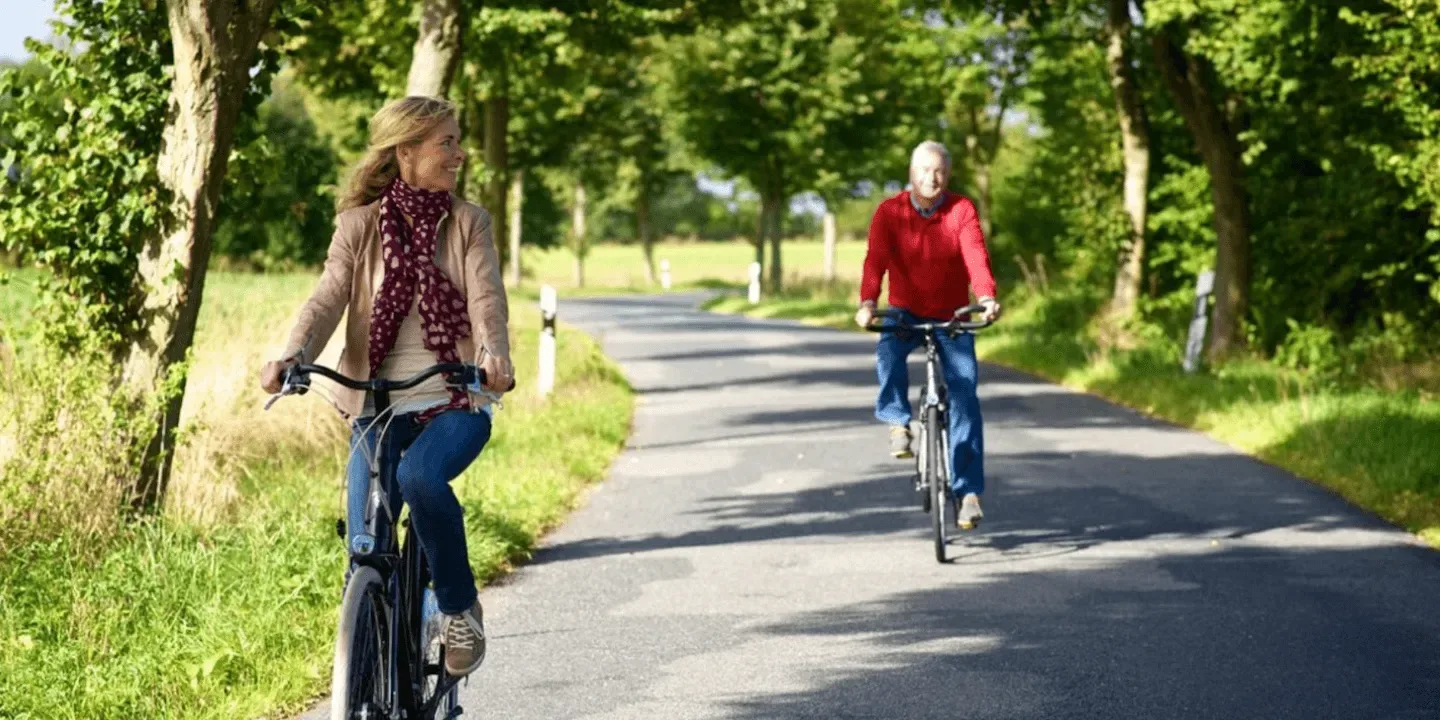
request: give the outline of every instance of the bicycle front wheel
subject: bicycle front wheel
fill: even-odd
[[[360,567],[351,577],[342,602],[336,641],[332,675],[331,720],[352,720],[389,717],[387,680],[389,676],[388,623],[382,578],[374,568]]]
[[[937,562],[947,563],[948,525],[954,518],[954,509],[951,502],[945,470],[947,454],[940,426],[940,414],[938,408],[929,408],[925,414],[926,434],[926,453],[931,458],[928,464],[927,481],[932,508],[931,512],[933,529],[934,549]]]

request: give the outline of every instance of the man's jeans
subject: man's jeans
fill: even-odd
[[[962,334],[952,338],[945,334],[937,334],[938,351],[943,379],[949,391],[949,424],[952,488],[958,499],[969,493],[982,494],[984,489],[982,420],[977,393],[978,373],[973,334]],[[887,333],[881,335],[877,345],[877,369],[880,385],[875,415],[880,421],[899,426],[908,426],[912,418],[912,409],[909,397],[908,357],[917,348],[923,347],[923,339],[919,333]],[[906,311],[897,310],[907,324],[927,321]],[[893,319],[885,318],[885,325],[895,324]]]
[[[446,614],[457,614],[471,607],[476,599],[475,581],[469,565],[462,509],[449,483],[473,462],[490,438],[493,423],[489,413],[452,410],[436,416],[423,426],[415,424],[415,413],[395,416],[384,436],[387,457],[395,471],[400,498],[392,494],[388,502],[398,518],[401,497],[410,507],[412,526],[418,535],[431,569],[439,609]],[[350,541],[363,530],[368,484],[368,465],[365,450],[357,446],[372,418],[362,418],[354,422],[347,476],[348,493],[347,526]],[[363,439],[373,458],[376,438],[387,423],[383,420],[368,431]]]

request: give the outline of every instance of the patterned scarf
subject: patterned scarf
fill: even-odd
[[[382,193],[380,201],[380,230],[382,238],[384,270],[383,279],[375,300],[369,338],[370,377],[374,378],[382,362],[393,348],[402,322],[409,313],[418,288],[420,318],[424,326],[424,346],[435,353],[440,363],[460,362],[456,347],[456,340],[470,335],[471,328],[465,299],[436,264],[438,225],[453,205],[450,192],[417,189],[397,177]],[[421,414],[416,420],[424,422],[446,410],[470,406],[465,392],[450,389],[451,401]]]

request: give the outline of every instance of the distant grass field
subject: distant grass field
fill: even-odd
[[[661,260],[669,259],[673,286],[689,287],[722,285],[741,286],[748,282],[748,268],[754,257],[754,247],[746,241],[709,242],[670,242],[658,243],[654,254],[658,273]],[[646,285],[643,252],[639,245],[600,244],[592,249],[585,263],[586,288],[592,290],[649,290]],[[527,275],[524,286],[551,285],[562,291],[576,289],[574,274],[574,254],[565,249],[535,250],[527,248],[523,264]],[[820,277],[823,273],[823,243],[816,239],[788,239],[782,245],[782,267],[791,278]],[[864,240],[850,240],[837,243],[837,276],[858,280],[865,253]]]

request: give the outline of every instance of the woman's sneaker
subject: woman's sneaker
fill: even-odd
[[[445,671],[452,676],[463,677],[475,671],[483,662],[486,651],[486,639],[483,626],[483,610],[478,598],[470,609],[456,615],[445,614],[443,636],[445,648]]]

